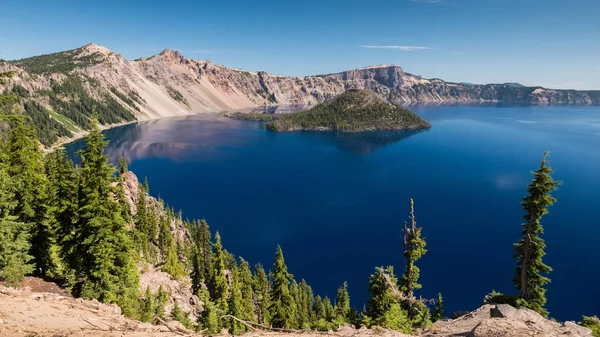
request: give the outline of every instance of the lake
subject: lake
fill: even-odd
[[[394,265],[397,275],[403,271],[401,235],[404,221],[408,220],[410,198],[414,198],[416,218],[426,239],[428,252],[420,261],[422,290],[418,294],[430,299],[443,293],[448,317],[454,311],[476,309],[491,290],[517,294],[511,282],[514,272],[513,245],[519,238],[523,213],[520,203],[531,177],[530,171],[538,169],[544,151],[549,150],[555,179],[565,182],[554,195],[559,200],[543,219],[547,249],[546,263],[554,268],[547,293],[550,315],[560,320],[580,320],[582,315],[600,314],[600,229],[600,107],[495,107],[418,107],[415,111],[432,122],[432,129],[424,132],[365,133],[306,132],[276,133],[263,130],[261,122],[231,120],[216,114],[164,119],[123,126],[105,131],[109,141],[108,152],[115,163],[121,155],[130,160],[129,168],[141,178],[148,177],[152,195],[163,199],[187,218],[205,218],[213,231],[218,230],[227,249],[254,264],[258,262],[271,266],[277,244],[281,245],[290,271],[299,280],[305,278],[316,293],[334,298],[338,286],[348,280],[352,303],[360,311],[368,296],[367,283],[376,266]],[[66,146],[71,154],[83,145],[81,140]]]

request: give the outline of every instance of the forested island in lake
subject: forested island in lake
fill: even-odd
[[[233,113],[227,117],[245,120],[260,120],[267,121],[266,128],[273,131],[282,131],[305,130],[356,132],[382,130],[412,130],[429,129],[431,124],[413,112],[398,105],[387,101],[373,92],[366,90],[351,89],[331,100],[318,104],[310,109],[292,113],[280,114],[258,113]]]

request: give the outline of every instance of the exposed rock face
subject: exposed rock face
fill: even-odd
[[[90,44],[81,48],[61,53],[69,57],[76,66],[68,73],[84,75],[97,80],[88,89],[93,97],[100,97],[106,92],[140,119],[214,111],[234,110],[264,105],[288,105],[292,104],[311,105],[335,96],[349,89],[368,89],[391,101],[402,104],[424,103],[429,104],[448,103],[461,104],[494,101],[512,103],[543,104],[600,104],[600,91],[553,90],[536,87],[522,87],[506,84],[475,85],[451,83],[438,79],[425,79],[403,71],[399,66],[391,65],[374,66],[332,74],[303,77],[293,77],[268,74],[264,72],[251,72],[215,64],[209,61],[194,60],[183,57],[179,52],[166,49],[157,55],[132,61],[125,60],[122,56],[98,45]],[[0,62],[0,71],[16,70],[17,74],[12,82],[21,85],[30,91],[48,90],[51,80],[62,81],[66,75],[53,70],[53,64],[47,64],[48,72],[40,73],[39,67],[33,75],[31,66],[19,61],[10,63]],[[142,99],[130,105],[114,93],[124,96],[134,95]],[[0,84],[0,92],[13,84]]]
[[[526,308],[515,308],[505,304],[497,305],[485,305],[474,311],[458,318],[448,321],[435,323],[432,333],[428,336],[458,336],[481,337],[543,336],[548,337],[569,336],[592,337],[591,331],[573,322],[566,322],[563,324],[547,319],[535,312]]]

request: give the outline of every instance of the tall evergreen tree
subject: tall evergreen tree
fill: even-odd
[[[238,268],[233,268],[235,269],[230,269],[230,274],[232,275],[231,290],[231,295],[228,300],[228,309],[227,314],[240,319],[243,319],[244,313],[242,293],[242,287],[240,277],[240,272]],[[247,326],[235,319],[231,319],[229,326],[229,332],[233,335],[238,335],[243,333],[247,331]]]
[[[128,172],[128,163],[126,158],[124,157],[120,157],[119,160],[118,165],[119,163],[119,176],[121,176]]]
[[[270,297],[271,299],[271,303],[269,309],[272,326],[278,328],[296,328],[295,315],[295,305],[293,297],[290,293],[290,283],[292,278],[287,269],[281,247],[278,245],[276,253],[276,257],[273,266],[273,279]]]
[[[77,257],[73,249],[75,246],[74,238],[75,230],[75,226],[77,219],[77,192],[78,176],[71,161],[61,148],[46,156],[46,173],[49,183],[47,199],[48,211],[48,216],[50,223],[50,227],[54,234],[56,246],[54,249],[60,251],[60,262],[54,263],[57,267],[56,272],[63,277],[73,276],[72,273],[77,267]],[[60,269],[57,265],[64,265]]]
[[[218,232],[215,235],[215,240],[213,258],[212,264],[213,268],[212,276],[210,284],[211,294],[211,300],[215,303],[216,307],[224,312],[228,312],[228,305],[227,301],[229,290],[229,285],[225,273],[225,258],[221,241],[221,238]]]
[[[521,240],[515,244],[515,256],[517,263],[515,277],[513,281],[519,292],[520,298],[525,301],[527,306],[541,314],[547,316],[548,312],[544,307],[546,300],[545,294],[546,289],[542,287],[551,281],[547,276],[553,269],[542,262],[546,246],[545,241],[540,237],[543,232],[543,227],[540,221],[543,216],[548,213],[548,208],[556,202],[555,198],[551,196],[551,192],[555,191],[561,182],[554,181],[551,175],[553,171],[547,162],[548,152],[546,152],[537,171],[532,173],[534,178],[528,188],[528,195],[524,197],[521,206],[526,213],[523,217],[525,221],[521,226],[523,227]]]
[[[192,282],[192,291],[195,293],[201,288],[203,283],[207,283],[210,279],[212,253],[211,236],[209,227],[205,220],[203,219],[197,222],[195,220],[192,224],[192,237],[194,245],[191,258],[192,268],[191,276]]]
[[[237,274],[240,285],[241,295],[242,314],[241,319],[254,322],[255,320],[253,305],[252,273],[251,272],[249,263],[247,261],[240,257],[240,263]]]
[[[438,295],[435,304],[435,308],[434,313],[432,316],[432,321],[438,321],[444,319],[444,308],[443,299],[441,293],[438,293]]]
[[[165,317],[165,308],[168,301],[169,294],[168,296],[168,294],[160,284],[156,297],[155,306],[155,312],[156,316],[161,318],[164,319]]]
[[[14,197],[16,204],[13,213],[19,222],[31,224],[31,254],[34,258],[35,271],[43,276],[54,267],[51,258],[51,247],[55,240],[47,216],[46,194],[47,190],[47,180],[44,174],[44,167],[43,156],[34,126],[28,117],[19,113],[13,113],[7,117],[11,125],[6,140],[7,154],[5,158],[7,163],[6,169],[14,185]]]
[[[29,253],[30,249],[29,235],[30,235],[29,229],[30,225],[18,221],[16,216],[11,215],[16,205],[14,198],[14,183],[10,178],[6,169],[6,152],[3,145],[0,149],[0,279],[5,281],[9,284],[13,285],[21,281],[25,275],[31,273],[34,268],[31,262],[32,257]]]
[[[368,326],[376,325],[389,328],[407,333],[411,331],[411,324],[407,316],[406,311],[401,308],[398,298],[393,293],[392,288],[396,286],[397,280],[393,271],[393,267],[390,266],[385,269],[381,268],[377,268],[375,273],[370,277],[369,284],[369,289],[370,297],[367,302],[363,319],[365,325]]]
[[[303,278],[298,287],[298,293],[296,301],[297,321],[299,327],[303,329],[308,329],[311,327],[312,319],[312,308],[314,300],[312,289]]]
[[[410,228],[405,221],[404,228],[404,241],[405,247],[404,256],[406,260],[406,265],[405,272],[402,276],[400,284],[400,289],[407,299],[403,305],[407,307],[409,318],[412,319],[419,315],[418,309],[427,309],[426,306],[420,306],[416,308],[416,301],[413,301],[414,295],[414,290],[420,289],[422,287],[418,282],[420,272],[419,268],[415,265],[416,261],[420,259],[427,251],[425,248],[426,243],[421,234],[422,228],[417,227],[414,211],[414,202],[412,198],[410,200],[411,207],[410,216],[411,223]]]
[[[323,299],[323,303],[325,312],[325,319],[329,322],[333,321],[335,314],[334,308],[329,297],[325,296]]]
[[[313,314],[314,316],[313,321],[317,321],[323,319],[325,319],[326,315],[326,312],[324,303],[321,297],[322,296],[317,295],[315,298],[314,303],[314,309]]]
[[[206,289],[200,289],[197,294],[199,298],[204,304],[204,310],[199,314],[198,321],[198,326],[199,330],[204,330],[205,334],[211,335],[220,333],[222,325],[214,303],[210,299],[210,295]]]
[[[149,286],[147,286],[144,297],[142,301],[140,320],[144,322],[151,322],[154,318],[156,313],[156,309],[154,303],[154,296],[151,291]]]
[[[347,285],[347,282],[344,282],[337,292],[335,303],[335,315],[337,319],[344,322],[349,323],[349,317],[348,317],[350,310],[350,298]]]
[[[129,237],[117,203],[113,198],[114,190],[110,183],[115,169],[109,164],[108,156],[103,152],[107,143],[95,120],[92,128],[85,140],[86,146],[80,153],[82,159],[81,174],[79,182],[79,203],[76,239],[77,244],[76,251],[80,255],[79,273],[83,278],[83,283],[81,295],[85,298],[95,298],[104,302],[117,302],[122,308],[125,315],[134,315],[133,302],[138,303],[138,297],[139,277],[137,273],[137,267],[134,263]]]
[[[270,308],[270,291],[269,282],[266,274],[262,265],[260,263],[255,266],[254,270],[253,281],[253,285],[255,308],[255,314],[258,323],[265,325],[269,325],[270,323],[269,306]]]

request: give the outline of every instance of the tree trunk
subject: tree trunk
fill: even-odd
[[[530,219],[527,225],[526,230],[526,234],[524,238],[524,244],[523,248],[524,250],[523,259],[521,267],[521,271],[520,280],[521,284],[520,291],[520,297],[524,299],[529,300],[529,293],[527,285],[527,271],[529,263],[530,258],[531,240],[531,231],[532,225],[534,218],[533,212],[531,212]]]

